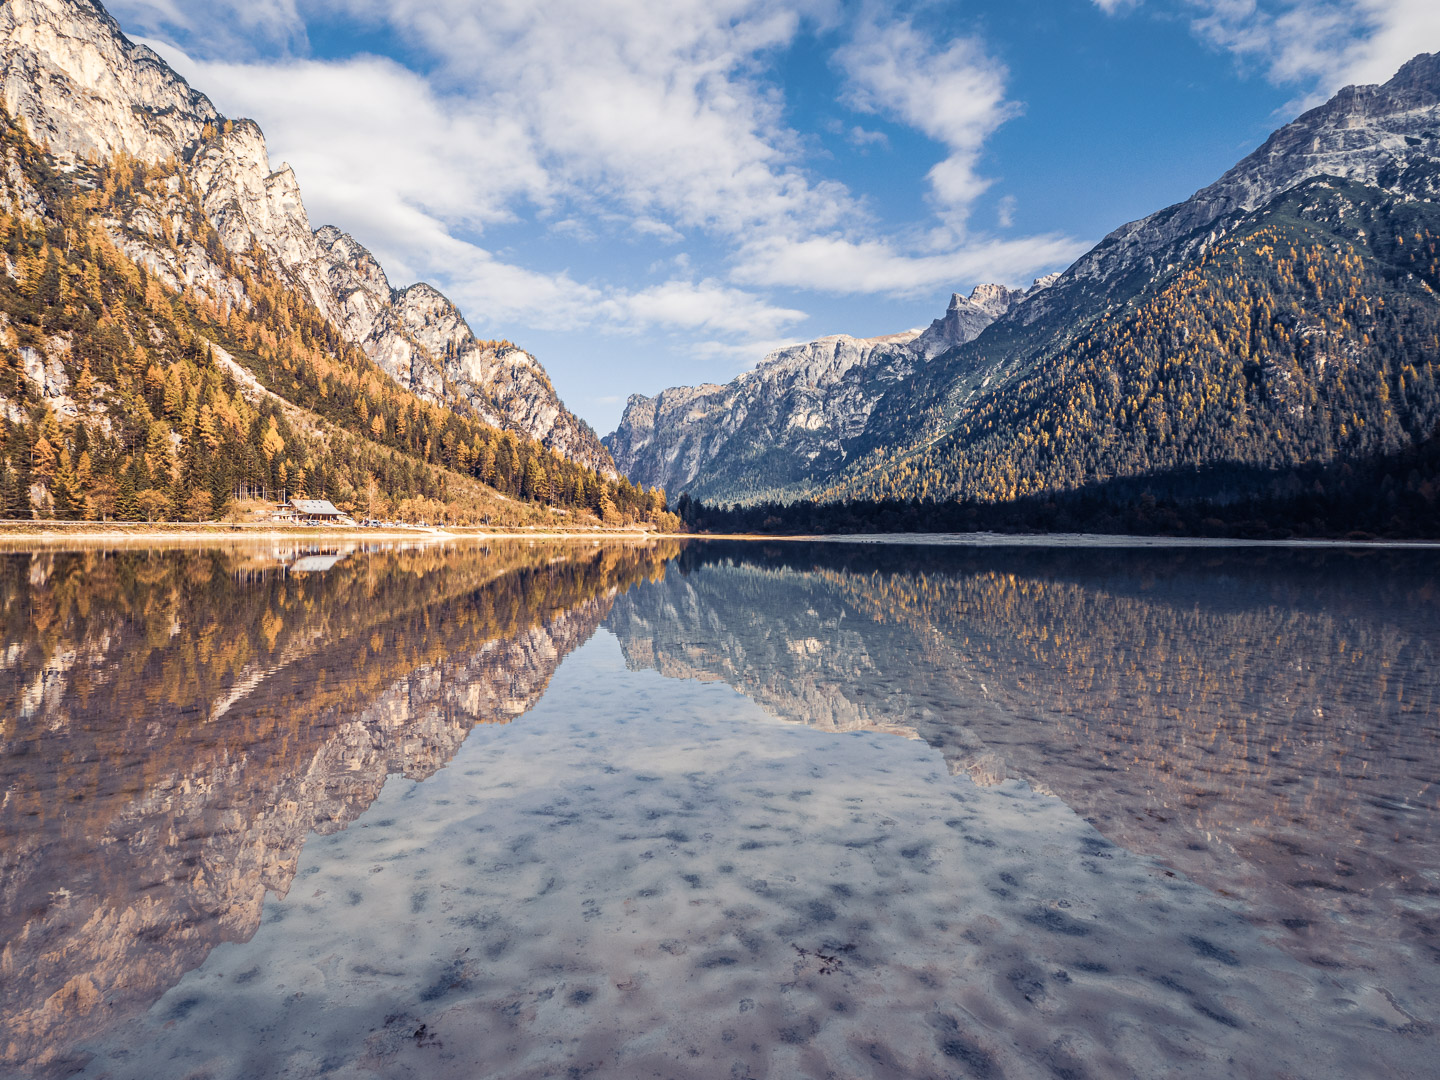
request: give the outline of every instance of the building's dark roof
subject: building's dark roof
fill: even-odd
[[[340,516],[342,512],[328,500],[293,499],[292,506],[296,513],[309,516]]]

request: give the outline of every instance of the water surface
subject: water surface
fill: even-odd
[[[703,543],[614,547],[553,543],[312,552],[288,546],[0,555],[5,637],[0,656],[0,997],[10,1075],[167,1076],[1279,1076],[1430,1075],[1440,974],[1440,677],[1434,552],[1002,548]]]

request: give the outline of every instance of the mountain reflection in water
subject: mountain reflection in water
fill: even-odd
[[[1423,1061],[1440,999],[1440,592],[1434,552],[1252,549],[967,548],[699,542],[646,545],[505,543],[327,551],[289,547],[0,554],[0,1075],[168,1076],[277,1074],[319,1030],[338,1060],[384,1073],[405,1054],[455,1075],[512,1054],[509,1076],[551,1075],[585,1027],[611,1071],[668,1058],[687,1039],[714,1062],[737,1053],[876,1061],[874,1076],[930,1076],[956,1058],[1010,1075],[998,1062],[1125,1062],[1132,1073],[1169,1056],[1245,1051],[1244,1075],[1261,1075],[1278,1032],[1292,1060],[1323,1041],[1330,1056],[1313,1075],[1354,1075],[1357,1060]],[[779,719],[863,738],[830,738],[774,723],[727,689],[659,679],[725,682]],[[305,849],[314,882],[287,899],[309,834],[332,834]],[[578,653],[546,697],[559,664],[603,627],[611,631]],[[456,767],[402,793],[386,777],[424,780],[458,757]],[[466,735],[517,718],[545,698],[525,725]],[[140,1023],[112,1031],[174,988]]]
[[[830,731],[889,730],[921,738],[944,754],[952,770],[989,785],[1013,776],[1060,797],[1110,840],[1163,861],[1223,896],[1242,899],[1250,917],[1294,956],[1323,968],[1368,970],[1440,1008],[1440,579],[1434,552],[1401,550],[968,548],[711,542],[689,546],[665,581],[629,592],[607,618],[633,668],[653,668],[672,678],[722,679],[779,717]]]
[[[0,554],[0,944],[1,1069],[65,1071],[70,1044],[146,1007],[221,941],[245,941],[257,930],[266,892],[287,893],[307,834],[341,829],[375,800],[390,773],[423,779],[450,760],[474,724],[510,722],[541,696],[561,659],[591,636],[619,592],[662,572],[675,547],[529,544],[375,551],[344,559],[289,548]]]

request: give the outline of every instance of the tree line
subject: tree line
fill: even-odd
[[[1201,496],[1215,469],[1249,485],[1216,497],[1273,500],[1277,481],[1292,488],[1297,469],[1386,459],[1431,439],[1440,423],[1440,211],[1433,204],[1393,200],[1377,190],[1337,181],[1319,181],[1285,195],[1128,304],[1029,356],[1024,371],[955,414],[948,434],[924,445],[879,448],[846,479],[820,492],[817,502],[876,501],[1007,505],[1101,488],[1118,481],[1166,475],[1167,492],[1179,500]],[[1422,478],[1406,474],[1392,481],[1430,498]],[[977,365],[989,362],[984,337],[969,347]],[[1198,477],[1188,492],[1182,478],[1187,470]]]
[[[23,202],[13,184],[0,210],[0,516],[196,520],[224,515],[236,494],[260,491],[327,497],[358,516],[393,517],[406,512],[463,523],[528,519],[550,511],[609,522],[670,521],[664,491],[640,487],[568,460],[537,441],[410,393],[338,334],[294,284],[280,277],[260,250],[237,254],[226,249],[176,162],[150,166],[121,156],[62,177],[8,117],[0,116],[0,149],[43,200],[42,213]],[[176,263],[198,248],[236,289],[188,285],[143,255],[147,247],[172,254]]]

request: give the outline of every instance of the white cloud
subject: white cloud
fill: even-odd
[[[1118,12],[1130,10],[1138,6],[1142,0],[1094,0],[1095,5],[1108,15],[1113,15]]]
[[[763,55],[788,47],[798,31],[805,4],[780,9],[762,0],[512,0],[313,0],[350,16],[386,22],[423,47],[441,63],[436,78],[457,94],[489,102],[523,126],[543,153],[545,166],[575,201],[618,206],[636,217],[659,219],[678,229],[697,227],[729,235],[781,222],[824,228],[861,212],[843,185],[808,175],[799,165],[800,137],[783,123],[783,101],[763,76]]]
[[[696,283],[678,279],[637,291],[584,285],[565,274],[541,274],[508,264],[454,234],[512,220],[517,198],[542,206],[553,200],[552,184],[526,131],[465,97],[440,97],[425,80],[390,60],[363,57],[337,64],[300,60],[261,64],[199,63],[158,42],[178,69],[209,89],[222,111],[260,117],[272,143],[289,147],[315,225],[341,220],[378,256],[397,286],[407,284],[433,267],[445,267],[443,287],[472,318],[492,324],[518,319],[564,330],[600,324],[627,332],[653,327],[719,333],[772,334],[807,317],[803,311],[774,307],[755,295],[708,280]],[[549,228],[584,241],[595,237],[584,220],[567,217]],[[664,222],[638,217],[631,227],[669,241],[681,236]]]
[[[514,220],[517,202],[546,207],[553,201],[552,185],[529,132],[501,109],[463,97],[441,95],[422,77],[390,60],[363,56],[341,62],[305,60],[242,63],[194,61],[156,41],[175,67],[206,91],[223,113],[258,118],[272,148],[281,148],[297,171],[316,224],[337,220],[358,224],[393,253],[408,241],[418,212],[447,226],[482,230],[489,224]]]
[[[1000,227],[1007,229],[1013,227],[1014,217],[1017,201],[1014,195],[1006,195],[1000,199],[997,208],[997,222]]]
[[[739,282],[750,285],[799,287],[838,294],[876,293],[897,296],[919,295],[940,286],[983,280],[1016,284],[1024,283],[1039,268],[1067,265],[1089,246],[1068,237],[1053,234],[1014,239],[976,240],[948,253],[917,256],[904,253],[884,239],[853,240],[839,235],[810,237],[796,240],[774,237],[757,240],[742,248],[733,277]]]
[[[451,268],[445,292],[469,315],[496,327],[521,322],[555,331],[599,330],[606,333],[635,334],[653,330],[750,338],[757,335],[773,335],[806,319],[807,312],[774,306],[756,294],[709,279],[698,281],[674,279],[639,290],[577,282],[566,274],[540,274],[506,263],[476,246],[445,237],[437,243],[436,257]]]
[[[863,150],[871,145],[888,146],[889,140],[885,133],[878,131],[872,131],[857,125],[851,128],[847,135],[847,140],[853,145]]]
[[[1276,84],[1305,86],[1321,97],[1347,84],[1369,84],[1387,81],[1402,64],[1420,52],[1440,50],[1440,4],[1432,0],[1189,0],[1189,7],[1198,11],[1191,24],[1202,38],[1262,67],[1268,79]]]
[[[1017,114],[1019,107],[1005,98],[1006,69],[987,54],[978,39],[958,37],[938,48],[907,20],[882,24],[868,20],[861,25],[853,42],[836,52],[836,61],[851,81],[846,93],[847,103],[862,111],[889,115],[943,144],[950,153],[928,172],[934,195],[943,208],[961,214],[992,183],[978,174],[978,162],[985,140],[1006,120]]]
[[[698,283],[677,279],[633,293],[617,297],[611,302],[621,324],[642,327],[656,325],[673,329],[702,331],[708,333],[751,335],[774,335],[784,328],[801,322],[808,316],[802,311],[772,306],[753,294],[707,279]]]
[[[254,53],[256,44],[298,47],[306,41],[305,24],[296,7],[296,0],[204,0],[200,4],[190,0],[106,0],[105,6],[126,29],[137,34],[174,38],[205,40],[215,54]]]
[[[652,237],[666,244],[682,242],[685,238],[683,234],[668,224],[655,218],[641,216],[631,219],[629,223],[630,228],[639,235]]]
[[[376,253],[398,286],[428,276],[481,328],[642,332],[652,329],[729,339],[703,344],[719,352],[777,339],[806,316],[750,290],[781,286],[845,294],[905,295],[979,279],[1018,280],[1071,259],[1083,245],[1055,236],[995,242],[959,237],[965,207],[989,183],[976,173],[985,138],[1017,108],[1004,98],[1005,73],[972,38],[929,44],[907,23],[878,24],[866,17],[841,57],[852,104],[909,124],[942,143],[947,156],[929,175],[947,226],[887,239],[860,198],[806,166],[806,136],[790,128],[772,67],[809,19],[826,19],[830,0],[803,0],[780,11],[764,0],[271,0],[206,4],[150,0],[124,0],[120,7],[145,25],[190,43],[195,60],[158,43],[154,44],[225,113],[259,120],[276,155],[295,165],[313,222],[341,224]],[[589,246],[618,231],[628,244],[667,244],[704,238],[697,273],[680,261],[654,286],[621,279],[585,281],[565,270],[527,268],[528,252],[497,254],[481,244],[500,227],[543,229],[550,238]],[[303,56],[304,17],[320,13],[391,33],[434,61],[423,73],[373,55],[320,61]],[[278,48],[279,56],[227,51],[229,16]],[[863,144],[885,136],[855,126],[848,135]]]
[[[444,267],[444,276],[431,281],[457,305],[481,337],[485,327],[502,332],[508,325],[543,326],[550,330],[571,331],[593,327],[602,306],[614,299],[598,286],[575,281],[567,272],[543,273],[509,263],[476,245],[451,236],[441,228],[417,217],[417,225],[425,231],[418,241],[424,245],[423,256],[431,266]],[[394,274],[394,260],[386,267],[394,284],[405,285],[424,274]]]

